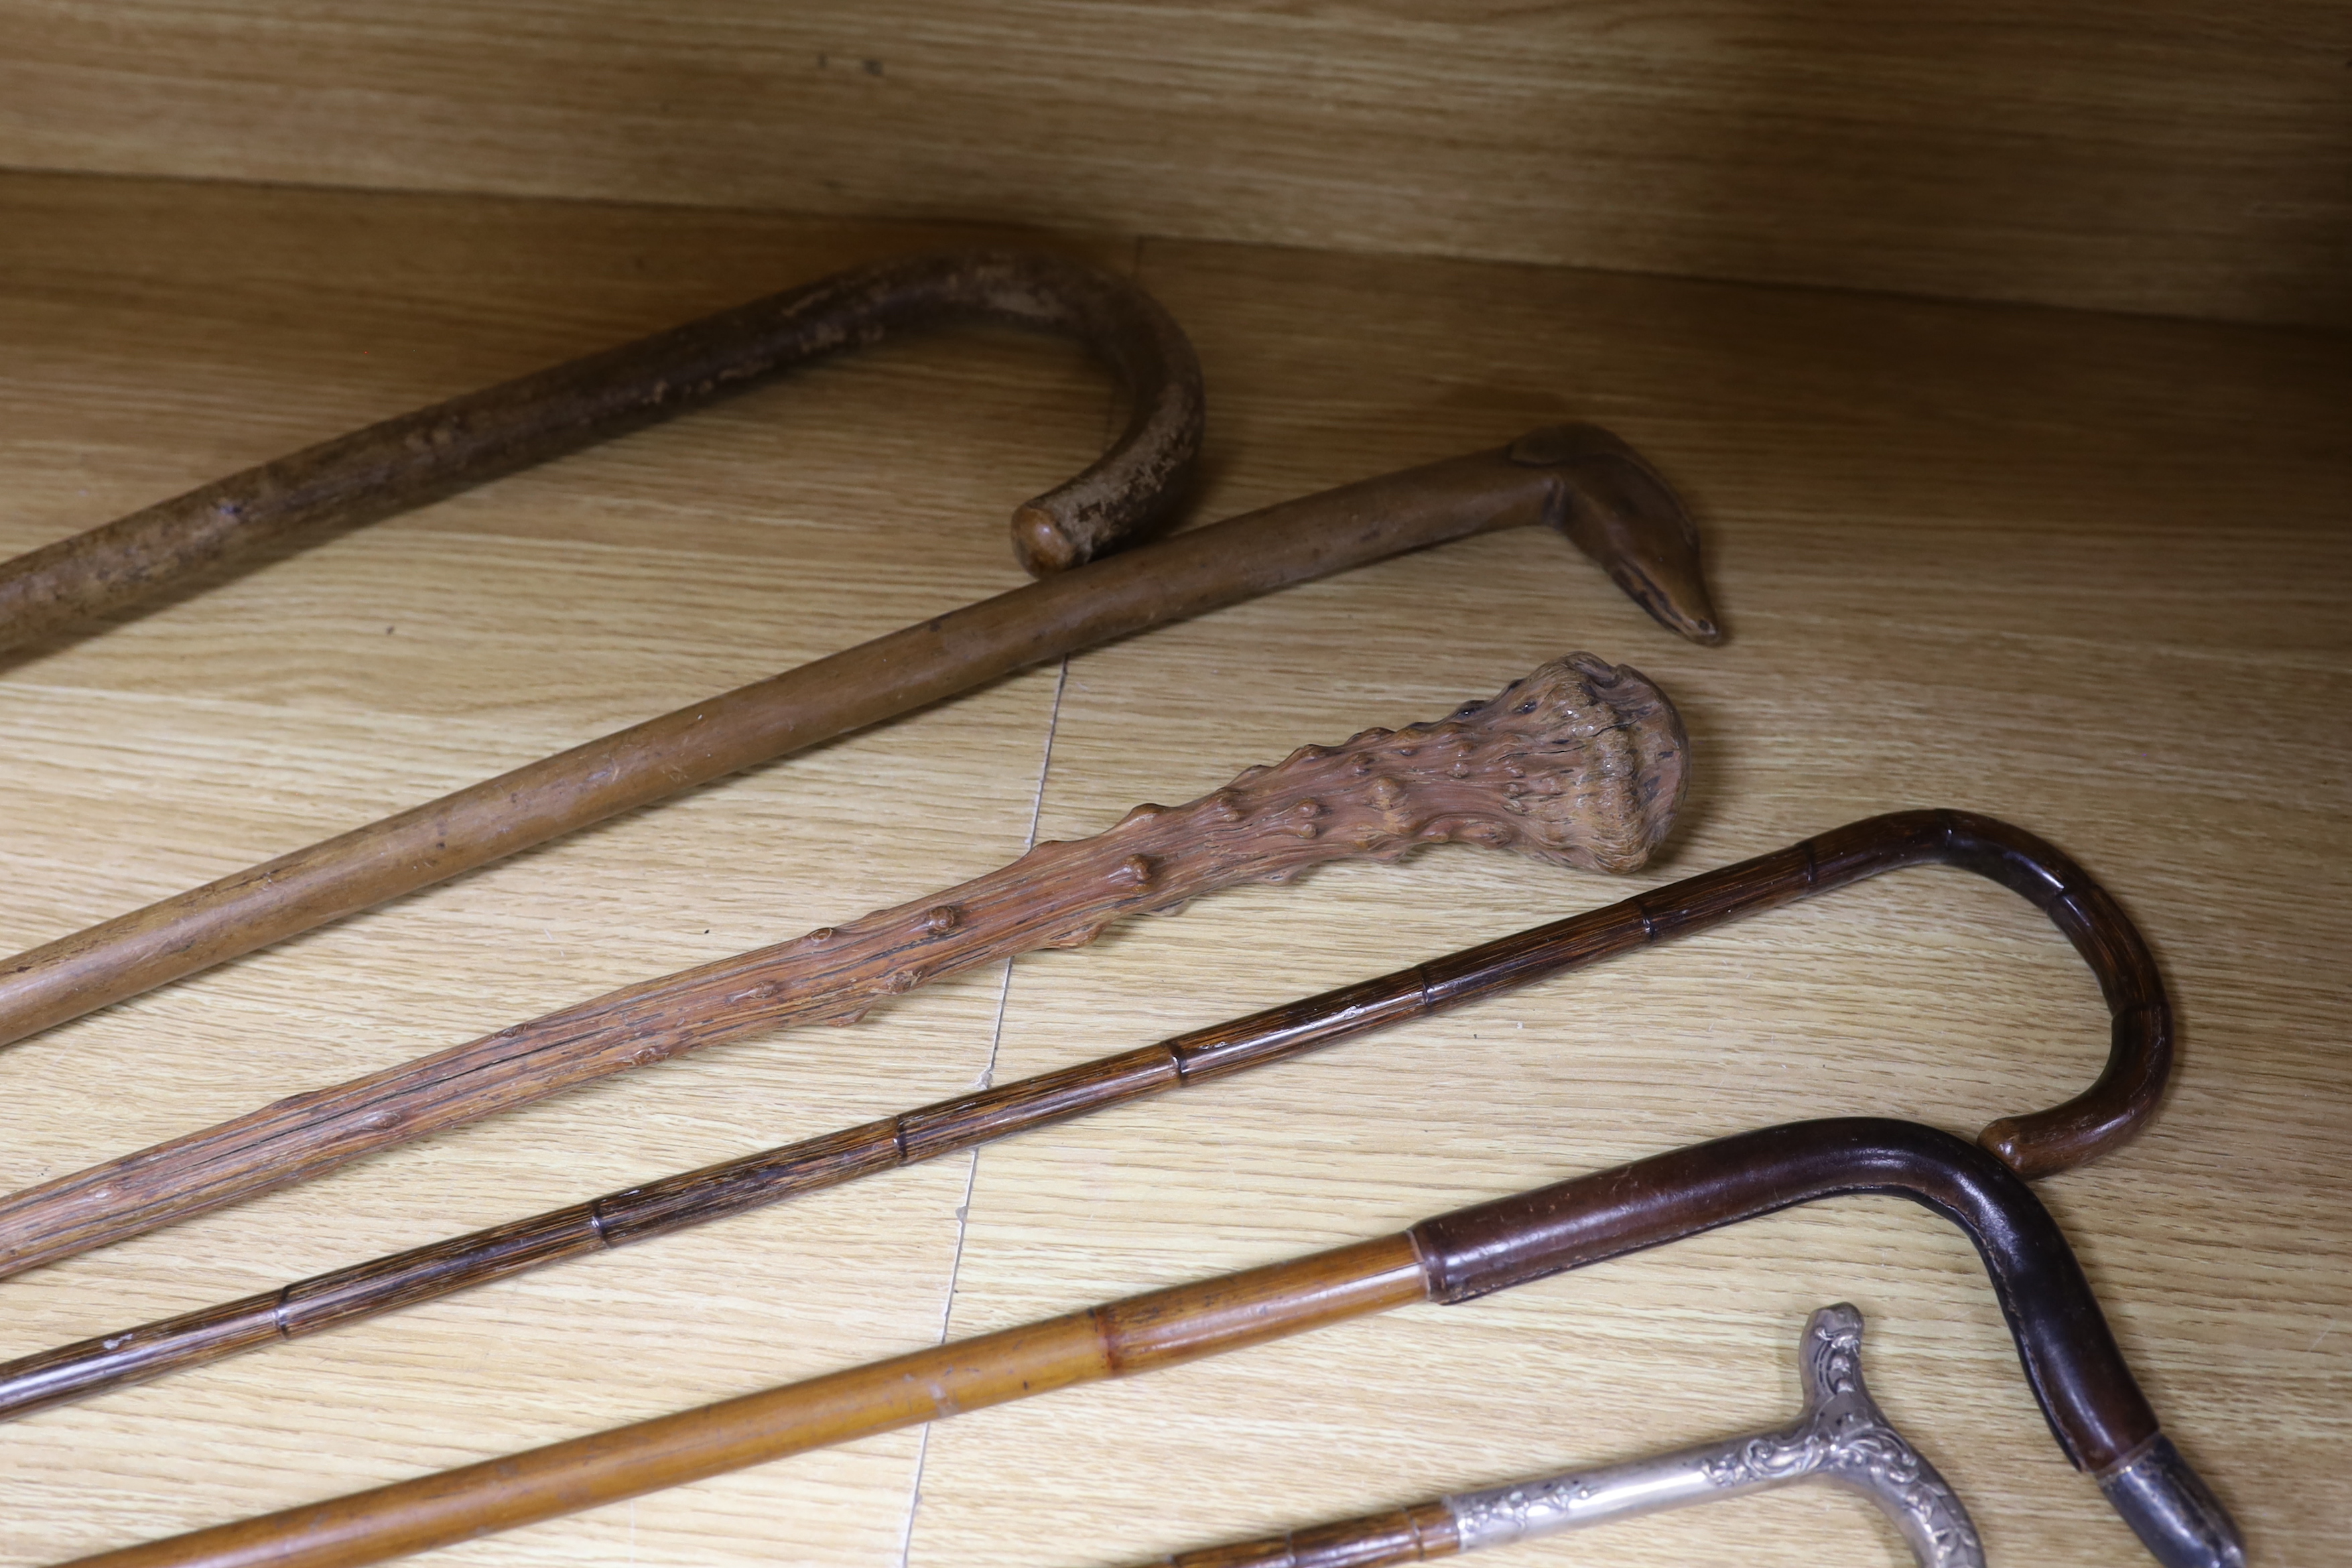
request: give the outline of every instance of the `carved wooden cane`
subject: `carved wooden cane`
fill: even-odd
[[[1540,523],[1560,529],[1663,623],[1702,643],[1720,640],[1699,571],[1696,533],[1670,489],[1635,453],[1591,426],[1538,429],[1503,449],[1441,461],[1265,509],[1061,574],[599,739],[0,962],[0,1045],[630,809],[956,694],[1030,665],[1378,560],[1468,535]]]
[[[1139,805],[1111,830],[1076,843],[1043,843],[1012,865],[943,892],[789,942],[638,984],[391,1069],[279,1101],[246,1116],[34,1187],[0,1202],[0,1276],[16,1272],[329,1171],[362,1155],[713,1042],[797,1024],[856,1022],[882,996],[1039,946],[1079,946],[1124,914],[1167,910],[1203,892],[1250,879],[1285,880],[1314,864],[1353,858],[1392,859],[1419,844],[1461,840],[1601,871],[1636,869],[1667,831],[1685,788],[1685,738],[1672,704],[1636,671],[1580,654],[1557,661],[1443,721],[1360,733],[1337,748],[1305,746],[1278,766],[1247,769],[1224,788],[1182,806]]]
[[[1015,556],[1036,576],[1117,551],[1151,526],[1179,496],[1198,453],[1202,424],[1202,376],[1190,342],[1160,306],[1129,280],[1079,262],[1041,253],[973,248],[873,262],[632,342],[401,416],[256,467],[0,563],[0,651],[23,645],[88,616],[131,606],[192,575],[305,532],[370,522],[707,405],[816,360],[905,332],[962,322],[986,322],[1070,336],[1083,343],[1118,377],[1131,407],[1128,426],[1108,453],[1077,478],[1016,510],[1012,529]]]
[[[2060,1228],[2024,1182],[1988,1152],[1936,1129],[1888,1119],[1852,1118],[1787,1124],[1721,1139],[1432,1218],[1401,1234],[1140,1296],[505,1457],[76,1562],[80,1568],[352,1568],[601,1505],[795,1454],[1074,1385],[1148,1372],[1417,1301],[1450,1304],[1826,1197],[1876,1193],[1911,1198],[1961,1226],[1985,1263],[2034,1395],[2069,1462],[2093,1474],[2110,1502],[2166,1568],[2242,1568],[2244,1553],[2234,1521],[2158,1426]]]
[[[1888,1419],[1869,1394],[1861,1369],[1862,1313],[1849,1303],[1822,1308],[1810,1317],[1798,1350],[1803,1411],[1786,1426],[1631,1461],[1530,1479],[1283,1534],[1170,1554],[1150,1568],[1375,1568],[1439,1558],[1818,1479],[1860,1493],[1885,1513],[1905,1537],[1917,1568],[1986,1568],[1983,1549],[1965,1506],[1948,1483]]]
[[[2067,934],[2096,977],[2110,1009],[2110,1055],[2096,1082],[2059,1107],[1990,1121],[1977,1141],[2022,1176],[2051,1175],[2105,1152],[2137,1133],[2158,1107],[2173,1060],[2170,1011],[2159,971],[2131,919],[2088,873],[2047,842],[2007,824],[1965,812],[1914,811],[1862,820],[1767,855],[1356,984],[1123,1052],[371,1260],[270,1290],[0,1363],[0,1420],[381,1314],[596,1251],[667,1234],[1090,1112],[1271,1064],[1381,1027],[1490,996],[1903,866],[1942,863],[1988,876],[2026,895]]]

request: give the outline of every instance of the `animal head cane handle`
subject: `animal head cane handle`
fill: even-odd
[[[1020,506],[1013,516],[1014,554],[1034,575],[1060,570],[1115,551],[1145,534],[1182,494],[1198,454],[1202,426],[1202,386],[1196,357],[1182,331],[1156,302],[1128,280],[1064,257],[1010,250],[958,250],[882,260],[360,429],[214,482],[0,564],[0,650],[32,641],[78,618],[130,605],[198,571],[312,528],[368,522],[689,410],[802,363],[917,329],[976,320],[1068,335],[1086,344],[1119,379],[1131,413],[1108,452],[1076,478]]]
[[[1660,624],[1694,641],[1712,647],[1724,639],[1703,574],[1698,532],[1680,498],[1645,458],[1612,433],[1590,424],[1540,428],[1518,438],[1508,450],[1513,461],[1534,467],[1556,467],[1574,472],[1577,483],[1564,489],[1554,526],[1605,570],[1614,582]]]
[[[1041,843],[1015,862],[946,890],[785,942],[646,982],[389,1069],[278,1101],[252,1113],[0,1198],[0,1276],[20,1271],[300,1181],[378,1150],[535,1101],[584,1082],[725,1039],[800,1024],[855,1022],[879,1001],[944,975],[1037,948],[1082,945],[1124,915],[1171,910],[1198,894],[1255,879],[1283,881],[1317,864],[1349,858],[1394,859],[1421,843],[1468,842],[1601,871],[1634,870],[1668,831],[1685,786],[1685,738],[1672,703],[1638,672],[1582,653],[1555,661],[1441,721],[1363,732],[1336,747],[1303,746],[1279,764],[1245,770],[1223,788],[1181,806],[1139,805],[1110,829],[1081,841]]]
[[[1835,1304],[1811,1314],[1798,1349],[1804,1408],[1795,1421],[1774,1428],[1618,1463],[1519,1480],[1281,1535],[1168,1555],[1155,1568],[1384,1568],[1584,1529],[1622,1519],[1717,1501],[1821,1478],[1860,1492],[1885,1514],[1906,1539],[1918,1568],[1986,1568],[1983,1549],[1965,1506],[1954,1489],[1879,1409],[1864,1383],[1860,1363],[1863,1315],[1850,1304]]]

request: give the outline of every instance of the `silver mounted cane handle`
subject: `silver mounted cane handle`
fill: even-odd
[[[1863,1315],[1849,1304],[1821,1308],[1809,1320],[1799,1352],[1804,1406],[1797,1420],[1781,1427],[1601,1468],[1564,1473],[1443,1498],[1390,1512],[1161,1558],[1155,1568],[1373,1568],[1434,1558],[1821,1478],[1860,1490],[1887,1514],[1907,1541],[1919,1568],[1985,1568],[1983,1551],[1963,1503],[1931,1465],[1891,1426],[1868,1394],[1860,1368]]]
[[[1815,1477],[1843,1484],[1869,1497],[1900,1529],[1921,1568],[1983,1568],[1983,1551],[1961,1500],[1922,1455],[1891,1426],[1867,1393],[1859,1363],[1864,1318],[1854,1306],[1840,1303],[1815,1311],[1807,1324],[1800,1352],[1805,1409],[1795,1422],[1776,1429],[1595,1469],[1572,1472],[1444,1498],[1465,1551],[1794,1483]]]

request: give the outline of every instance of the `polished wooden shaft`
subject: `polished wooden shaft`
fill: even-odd
[[[1149,1568],[1389,1568],[1394,1564],[1433,1560],[1458,1554],[1463,1550],[1454,1520],[1443,1502],[1433,1500],[1288,1531],[1172,1553],[1157,1560]]]
[[[1990,1276],[2036,1398],[2070,1461],[2107,1479],[2155,1448],[2162,1434],[2062,1232],[2029,1187],[1989,1152],[1934,1129],[1891,1120],[1853,1118],[1794,1123],[1732,1136],[1424,1220],[1408,1232],[1142,1296],[507,1457],[79,1561],[84,1568],[354,1568],[867,1435],[1088,1382],[1150,1371],[1414,1301],[1453,1303],[1801,1204],[1853,1193],[1914,1198],[1967,1232]],[[2235,1529],[2183,1463],[2168,1497],[2185,1535],[2199,1531],[2235,1543]]]
[[[415,1552],[809,1450],[1073,1385],[1170,1366],[1423,1299],[1423,1273],[1409,1237],[1396,1235],[1286,1263],[1155,1292],[506,1458],[259,1519],[85,1560],[112,1568],[159,1568],[163,1563],[223,1568],[326,1568]]]
[[[1472,534],[1546,522],[1564,530],[1658,617],[1700,641],[1718,636],[1697,570],[1696,540],[1686,515],[1641,460],[1606,433],[1581,426],[1536,432],[1511,447],[1449,459],[1298,499],[1070,570],[613,733],[0,961],[0,1045],[634,808],[942,700],[1031,665],[1354,567]]]
[[[0,1419],[19,1415],[585,1255],[686,1228],[1079,1115],[1273,1063],[1392,1024],[1486,997],[1903,866],[1938,862],[1996,874],[2029,889],[2063,889],[2067,910],[2088,911],[2067,928],[2116,1010],[2109,1063],[2096,1084],[2071,1102],[2105,1108],[2088,1119],[2065,1110],[1997,1119],[1979,1139],[2020,1173],[2038,1176],[2073,1166],[2126,1140],[2154,1112],[2169,1068],[2169,1012],[2143,939],[2116,901],[2063,852],[2019,828],[1972,814],[1921,810],[1862,820],[1778,851],[1385,975],[1123,1052],[384,1257],[234,1300],[0,1363]]]

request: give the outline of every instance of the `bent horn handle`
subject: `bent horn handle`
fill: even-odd
[[[1669,828],[1685,790],[1686,745],[1673,705],[1637,671],[1578,654],[1552,663],[1445,720],[1397,731],[1369,730],[1337,747],[1304,746],[1278,766],[1247,769],[1224,788],[1180,807],[1139,806],[1111,830],[1077,843],[1043,843],[1013,864],[946,891],[790,942],[645,983],[388,1070],[304,1095],[0,1199],[0,1275],[15,1273],[329,1171],[369,1152],[537,1100],[575,1085],[723,1039],[803,1023],[855,1021],[877,1001],[940,976],[1043,946],[1077,946],[1125,914],[1169,909],[1203,892],[1253,879],[1284,880],[1314,864],[1349,858],[1392,859],[1418,844],[1460,840],[1603,872],[1637,869]]]
[[[1452,458],[1295,500],[1076,568],[605,736],[0,961],[0,1046],[593,823],[960,693],[1023,668],[1301,583],[1467,535],[1542,523],[1559,525],[1624,465],[1613,452],[1580,453],[1570,441],[1561,455],[1536,458],[1508,448]],[[1680,512],[1643,514],[1666,548],[1681,532]]]
[[[2161,1433],[2062,1233],[2028,1185],[1983,1150],[1929,1127],[1876,1118],[1791,1123],[1736,1135],[1425,1220],[1404,1233],[1121,1300],[466,1467],[77,1561],[81,1568],[353,1568],[835,1444],[1066,1387],[1172,1366],[1424,1300],[1449,1304],[1825,1197],[1875,1192],[1913,1198],[1963,1227],[1988,1268],[2036,1398],[2069,1459],[2098,1476],[2105,1491],[2165,1568],[2243,1568],[2235,1523]]]
[[[915,329],[979,320],[1069,335],[1085,343],[1119,379],[1132,414],[1112,447],[1078,477],[1019,507],[1013,521],[1015,554],[1037,575],[1118,550],[1161,517],[1187,485],[1203,427],[1202,377],[1191,343],[1165,310],[1130,282],[1085,264],[1036,252],[962,250],[878,261],[361,429],[230,476],[0,564],[0,651],[35,640],[79,618],[131,605],[196,572],[310,529],[372,521],[695,408],[801,364]]]

